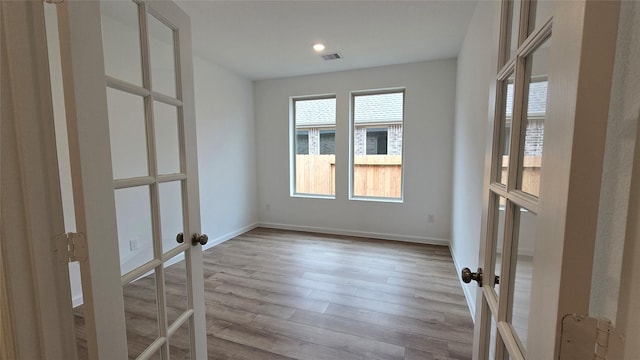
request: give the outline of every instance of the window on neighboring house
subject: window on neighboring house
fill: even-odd
[[[293,169],[292,174],[292,195],[314,195],[331,197],[335,195],[335,135],[336,113],[336,97],[318,97],[316,98],[303,98],[293,99],[293,128],[295,132],[292,154]]]
[[[320,130],[319,134],[320,148],[320,155],[330,155],[335,154],[335,130]]]
[[[296,130],[296,154],[301,154],[308,155],[309,153],[309,132],[306,130]]]
[[[351,127],[353,134],[351,148],[353,153],[350,178],[352,182],[350,192],[352,198],[393,199],[398,200],[402,199],[403,168],[402,163],[403,140],[404,104],[404,90],[358,93],[352,94],[352,112]]]
[[[388,128],[367,128],[366,133],[366,155],[387,155],[387,150]]]

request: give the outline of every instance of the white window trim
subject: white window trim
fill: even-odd
[[[404,203],[405,178],[404,174],[405,170],[405,155],[406,141],[405,137],[406,119],[405,113],[406,103],[406,88],[393,88],[373,90],[357,91],[353,91],[349,93],[350,98],[349,121],[349,166],[348,175],[349,187],[348,199],[354,201],[365,201],[391,203]],[[354,195],[354,179],[355,157],[355,97],[360,96],[396,93],[403,93],[403,105],[402,128],[401,182],[400,198],[395,198],[364,196],[358,196]],[[359,126],[364,125],[369,126],[365,124],[356,124]],[[396,121],[394,125],[398,124]],[[381,123],[379,124],[385,126]]]
[[[336,199],[335,195],[327,194],[318,194],[297,192],[296,185],[296,132],[298,128],[296,125],[295,110],[295,105],[296,101],[327,99],[335,99],[337,103],[337,94],[333,93],[331,94],[308,95],[304,96],[293,96],[289,98],[289,169],[290,173],[289,180],[290,180],[289,187],[290,197],[295,198],[331,199]],[[324,125],[325,126],[315,126],[318,129],[328,129],[328,126]],[[336,123],[333,128],[337,134],[337,113],[336,116]],[[305,126],[307,127],[301,127],[300,129],[308,130],[314,126]]]

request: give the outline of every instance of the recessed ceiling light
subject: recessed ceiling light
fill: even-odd
[[[317,43],[313,45],[313,49],[318,52],[323,51],[325,49],[325,45],[321,43]]]

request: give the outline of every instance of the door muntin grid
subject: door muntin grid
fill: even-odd
[[[139,296],[148,296],[155,291],[155,309],[158,328],[157,337],[144,349],[129,349],[129,356],[133,358],[140,356],[145,357],[154,353],[164,359],[168,358],[170,338],[178,329],[182,333],[192,334],[193,322],[192,300],[188,288],[183,289],[186,300],[182,309],[167,309],[167,289],[165,281],[165,266],[175,267],[174,262],[184,255],[184,284],[190,284],[188,271],[190,259],[188,252],[190,242],[172,243],[166,239],[175,239],[178,231],[189,235],[186,179],[184,130],[180,83],[179,51],[176,47],[179,28],[167,26],[167,21],[158,16],[148,4],[136,1],[118,5],[128,21],[118,23],[123,27],[138,25],[137,29],[128,32],[130,36],[138,36],[142,73],[141,85],[134,70],[133,76],[116,74],[107,67],[106,80],[107,91],[125,98],[138,99],[143,109],[134,115],[145,117],[136,121],[145,129],[124,142],[118,142],[119,146],[132,146],[139,158],[133,170],[121,165],[118,172],[114,172],[114,193],[121,201],[119,227],[130,231],[121,233],[128,238],[119,239],[121,258],[127,265],[121,264],[123,290],[136,287],[144,282],[149,283],[145,290],[138,290]],[[159,77],[153,75],[150,63],[153,62],[150,46],[151,41],[148,26],[149,19],[154,22],[154,26],[166,26],[171,35],[170,48],[170,59],[163,62],[173,64],[174,74],[170,76],[169,86],[160,87],[161,91],[153,91],[153,80]],[[148,215],[148,219],[141,227],[122,214],[126,211],[136,213],[137,207],[145,208],[140,213]],[[126,164],[127,149],[112,150],[114,164]],[[120,122],[119,132],[110,131],[114,136],[127,137],[126,125],[129,119]],[[103,33],[103,46],[111,46],[118,41],[111,38],[108,31]],[[127,259],[126,250],[131,254],[138,250],[147,254],[137,260]],[[193,341],[189,340],[188,350],[183,343],[180,348],[181,353],[191,353]],[[131,205],[131,199],[125,195],[130,192],[137,193],[137,205]],[[117,16],[118,12],[103,10],[103,17]],[[159,163],[159,156],[172,159],[169,163]],[[114,114],[120,108],[111,101]],[[155,126],[155,121],[163,121],[162,126]],[[105,48],[105,57],[109,56],[110,49]],[[128,39],[129,46],[136,42]],[[165,234],[169,231],[177,231],[173,234]],[[131,11],[137,12],[134,17]]]
[[[516,4],[510,0],[503,1],[499,54],[504,54],[498,59],[503,59],[497,72],[497,81],[496,112],[494,121],[491,181],[489,187],[490,197],[489,210],[489,225],[487,229],[487,250],[484,267],[492,272],[496,267],[497,251],[500,238],[495,234],[500,210],[504,212],[504,233],[500,266],[500,292],[493,286],[483,286],[483,302],[490,314],[482,325],[488,331],[492,322],[497,324],[497,336],[489,336],[485,341],[496,341],[490,345],[497,359],[524,359],[526,354],[526,330],[527,322],[518,318],[514,328],[514,290],[516,286],[516,279],[522,279],[523,264],[518,269],[518,238],[523,236],[521,226],[522,213],[535,217],[538,207],[538,197],[533,194],[522,191],[521,173],[517,167],[522,163],[524,148],[523,123],[527,117],[525,93],[528,90],[524,83],[532,78],[525,72],[528,58],[532,53],[550,38],[552,26],[549,9],[532,14],[536,9],[532,2],[526,1]],[[511,129],[508,149],[504,149],[507,135],[505,127],[507,92],[507,86],[512,86]],[[502,171],[504,153],[509,154],[506,175]],[[489,356],[489,346],[482,345],[483,357]],[[512,14],[513,9],[520,7],[520,14]],[[515,301],[522,302],[522,296],[516,296]],[[518,46],[513,46],[514,38],[518,40]],[[514,19],[520,19],[517,27]],[[515,74],[515,81],[511,80],[513,74]],[[519,309],[516,314],[523,313]],[[517,29],[518,34],[512,34]],[[542,20],[540,16],[548,18]]]

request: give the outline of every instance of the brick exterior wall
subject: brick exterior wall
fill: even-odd
[[[387,155],[402,155],[402,124],[397,124],[379,128],[387,128]],[[356,126],[354,133],[354,155],[367,155],[367,145],[370,145],[371,149],[376,148],[376,139],[374,138],[367,139],[367,126]],[[320,155],[321,153],[320,130],[317,128],[308,128],[308,142],[309,155]],[[325,144],[325,152],[335,153],[335,144]],[[327,148],[328,145],[331,149]]]
[[[366,128],[362,126],[357,126],[355,127],[354,138],[354,154],[357,155],[366,155]]]
[[[320,153],[320,146],[319,129],[317,128],[310,128],[309,131],[309,155],[319,155]]]
[[[385,126],[388,130],[387,137],[387,155],[402,155],[402,125],[400,124]],[[367,145],[371,145],[375,149],[375,139],[371,139],[367,140],[366,131],[367,127],[363,126],[356,126],[354,134],[354,155],[366,155]],[[370,144],[367,142],[373,142]]]
[[[543,151],[544,128],[544,124],[543,119],[531,119],[527,122],[527,126],[525,134],[524,156],[541,156]]]
[[[402,155],[402,125],[398,124],[399,125],[390,125],[388,129],[388,142],[387,147],[388,151],[388,155]]]

